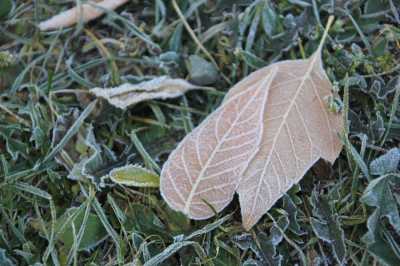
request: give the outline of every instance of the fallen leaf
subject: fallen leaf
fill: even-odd
[[[99,17],[105,13],[105,10],[113,10],[129,1],[127,0],[104,0],[99,2],[91,1],[87,3],[75,7],[56,15],[45,21],[40,23],[39,26],[40,30],[44,31],[57,29],[71,26],[80,21],[84,23],[90,21]]]
[[[311,166],[321,157],[333,163],[343,147],[338,136],[343,130],[343,118],[341,114],[328,111],[325,100],[334,97],[333,88],[323,69],[321,57],[322,44],[327,34],[327,29],[318,49],[308,60],[289,60],[276,63],[256,71],[233,87],[228,93],[220,107],[216,110],[185,138],[170,155],[162,170],[160,187],[162,195],[168,204],[174,209],[182,212],[192,219],[206,219],[220,211],[231,201],[235,191],[239,194],[244,229],[250,229],[286,191],[300,180]]]
[[[159,187],[159,176],[153,172],[148,170],[147,169],[137,165],[128,165],[113,169],[109,174],[110,179],[115,183],[138,187]]]
[[[163,99],[179,97],[189,90],[205,88],[208,88],[196,86],[182,79],[173,79],[166,76],[162,76],[151,80],[142,82],[138,84],[131,84],[127,83],[113,88],[94,88],[89,91],[97,96],[106,99],[111,104],[121,109],[125,109],[129,106],[136,104],[143,101],[154,99]]]
[[[114,154],[107,146],[99,144],[96,139],[93,126],[84,123],[78,125],[79,129],[77,133],[64,145],[60,153],[58,153],[55,157],[56,162],[65,167],[68,171],[67,178],[73,180],[81,180],[89,179],[99,190],[107,185],[103,182],[108,176],[108,167],[115,164],[117,159]],[[53,130],[52,145],[54,147],[61,142],[71,129],[78,118],[79,113],[76,109],[72,109],[69,113],[64,114],[58,117]]]

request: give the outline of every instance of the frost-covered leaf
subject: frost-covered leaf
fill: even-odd
[[[280,265],[283,261],[283,255],[279,254],[277,249],[279,245],[283,240],[283,236],[281,231],[286,232],[288,228],[289,222],[288,217],[285,215],[278,218],[276,222],[271,227],[268,233],[262,231],[258,232],[254,235],[246,233],[232,237],[232,241],[234,242],[237,247],[246,252],[250,250],[252,252],[256,255],[257,260],[251,260],[256,265]]]
[[[28,145],[19,140],[19,138],[15,137],[21,130],[20,126],[18,125],[0,125],[0,139],[4,140],[6,144],[6,149],[9,154],[12,158],[14,160],[18,159],[19,155],[26,155],[28,150]]]
[[[386,228],[382,226],[382,222],[379,216],[379,212],[375,212],[368,218],[367,225],[368,231],[361,239],[366,245],[368,251],[372,254],[384,265],[400,265],[400,258],[398,255],[400,250],[396,247],[391,245],[392,240],[390,234]]]
[[[79,234],[78,233],[82,226],[84,226],[84,232],[81,239],[78,250],[87,250],[97,245],[107,237],[107,232],[101,222],[97,215],[90,213],[85,224],[83,224],[84,220],[85,213],[85,209],[84,204],[78,208],[74,207],[67,210],[62,216],[57,219],[55,227],[59,234],[58,240],[62,242],[66,248],[71,248],[74,243],[73,224],[75,228],[75,234]],[[70,220],[69,217],[73,217]]]
[[[392,193],[391,187],[395,184],[399,184],[399,177],[395,176],[382,176],[382,177],[375,179],[370,182],[368,186],[365,190],[363,195],[361,201],[368,205],[376,208],[376,212],[378,212],[380,217],[387,217],[390,223],[396,231],[400,233],[400,218],[398,208],[395,200]]]
[[[201,88],[190,83],[182,79],[173,79],[166,76],[162,76],[154,79],[136,84],[130,84],[126,83],[114,88],[94,88],[89,91],[98,97],[106,99],[111,104],[119,108],[124,109],[140,102],[155,99],[163,99],[179,97],[189,90]]]
[[[389,265],[399,265],[400,260],[398,247],[391,245],[392,242],[391,235],[385,227],[382,218],[386,217],[396,233],[397,238],[400,232],[400,218],[398,208],[392,192],[392,187],[394,184],[399,185],[400,183],[399,177],[386,175],[376,179],[372,180],[364,192],[361,201],[370,206],[376,208],[368,219],[367,224],[368,232],[362,237],[362,241],[367,245],[367,249],[378,259],[382,262]]]
[[[372,138],[376,141],[377,141],[381,140],[384,135],[386,129],[385,128],[384,121],[380,112],[378,111],[377,110],[375,120],[372,120],[372,122],[370,128]]]
[[[374,175],[383,175],[389,173],[393,173],[397,171],[398,169],[399,164],[400,160],[400,149],[398,148],[393,148],[383,155],[382,155],[374,160],[370,163],[370,173]]]
[[[29,102],[25,108],[20,112],[23,114],[29,115],[31,119],[32,131],[32,135],[30,140],[35,142],[35,148],[43,148],[46,143],[50,129],[49,117],[45,109],[40,104],[36,103]]]
[[[313,206],[313,213],[316,218],[311,218],[311,225],[313,230],[317,237],[329,244],[331,247],[335,258],[340,265],[344,263],[346,251],[344,231],[341,227],[341,224],[339,219],[338,214],[334,213],[332,205],[334,201],[330,196],[326,196],[322,195],[318,196],[316,191],[313,191],[311,202]]]
[[[287,216],[282,216],[278,219],[277,224],[275,224],[271,227],[269,236],[263,232],[257,233],[257,239],[260,246],[260,256],[264,263],[265,264],[273,266],[274,265],[281,265],[283,256],[277,253],[277,246],[283,241],[283,236],[281,232],[277,227],[278,226],[284,233],[287,229],[289,224],[289,220]]]
[[[298,235],[302,235],[306,233],[303,231],[298,222],[298,215],[299,209],[298,207],[291,198],[287,195],[283,196],[284,208],[288,214],[289,224],[289,229],[293,232]]]
[[[159,187],[159,176],[153,172],[142,167],[138,165],[127,165],[122,167],[116,168],[109,172],[109,178],[116,183],[130,186],[139,187]]]
[[[105,10],[113,10],[129,1],[127,0],[104,0],[99,2],[93,1],[89,1],[89,2],[76,7],[74,7],[61,13],[56,15],[49,19],[40,23],[39,26],[40,30],[45,31],[68,27],[73,25],[81,21],[85,23],[99,17],[105,13]]]
[[[191,240],[197,236],[204,235],[211,232],[220,226],[225,222],[232,216],[227,215],[210,224],[209,224],[187,236],[179,235],[174,237],[174,243],[165,248],[162,252],[153,257],[143,265],[146,266],[159,265],[159,264],[178,251],[188,245],[192,245],[195,251],[199,257],[203,260],[206,255],[203,247],[196,242]]]
[[[80,128],[78,133],[64,146],[62,151],[55,157],[56,161],[67,169],[69,173],[67,177],[72,180],[81,180],[90,179],[96,186],[99,189],[105,185],[104,180],[107,177],[108,171],[104,172],[105,168],[116,162],[116,158],[113,152],[105,146],[97,143],[92,126],[84,124]],[[77,110],[71,110],[71,112],[59,117],[53,130],[53,145],[59,142],[69,128],[76,119],[78,115]]]
[[[249,249],[257,250],[257,248],[252,238],[252,235],[248,233],[241,233],[243,234],[233,236],[232,239],[232,240],[238,248],[239,248],[244,251],[246,251]]]
[[[234,86],[227,94],[221,106],[217,109],[184,139],[170,155],[162,170],[161,177],[161,192],[164,198],[171,207],[194,219],[206,219],[221,211],[231,200],[236,190],[239,195],[244,229],[248,230],[264,215],[280,197],[302,178],[309,168],[320,158],[334,162],[343,148],[338,136],[343,130],[343,116],[339,113],[328,112],[326,99],[334,96],[333,88],[323,68],[321,57],[322,41],[320,47],[308,60],[290,60],[276,63],[255,72]]]
[[[270,3],[271,2],[266,2],[262,12],[262,24],[264,31],[267,35],[267,36],[271,38],[276,30],[276,26],[278,21],[278,17],[275,11],[272,7]]]

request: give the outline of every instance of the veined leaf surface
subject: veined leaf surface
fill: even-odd
[[[164,198],[173,209],[178,210],[195,219],[205,219],[222,210],[231,200],[235,191],[239,194],[244,229],[250,229],[292,185],[300,181],[311,166],[321,158],[333,163],[343,148],[338,135],[343,131],[343,115],[328,110],[328,100],[336,97],[332,86],[322,66],[321,53],[322,41],[316,52],[308,60],[291,60],[279,62],[254,72],[231,89],[225,98],[223,104],[181,142],[177,149],[172,152],[161,173],[161,191]],[[326,38],[327,30],[322,37]]]
[[[162,169],[160,189],[164,198],[173,209],[180,211],[194,219],[205,219],[213,216],[214,212],[210,205],[218,212],[224,208],[232,199],[241,174],[246,168],[251,157],[260,146],[263,127],[262,121],[270,83],[274,80],[275,72],[267,69],[263,71],[263,78],[247,79],[235,86],[239,92],[227,100],[195,129],[189,134],[171,154],[168,160]]]
[[[326,99],[333,97],[332,86],[323,69],[319,50],[309,60],[293,60],[280,62],[268,67],[277,69],[277,73],[269,88],[265,114],[263,122],[264,129],[260,148],[252,159],[241,180],[237,191],[239,195],[244,228],[250,229],[261,217],[293,184],[297,183],[318,159],[322,158],[333,163],[342,149],[342,145],[338,136],[342,131],[343,121],[341,114],[330,112],[326,106]],[[233,91],[226,97],[234,97],[235,92]]]

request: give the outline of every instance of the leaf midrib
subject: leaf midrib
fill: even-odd
[[[266,163],[264,165],[263,170],[260,176],[257,187],[251,210],[251,213],[253,213],[255,208],[256,200],[258,198],[260,191],[261,187],[261,183],[262,181],[269,164],[270,164],[273,152],[275,149],[276,143],[281,133],[281,131],[286,122],[288,115],[292,109],[296,102],[296,100],[298,96],[303,89],[306,81],[310,77],[312,70],[313,72],[315,62],[318,57],[314,55],[312,56],[312,60],[310,63],[309,67],[296,90],[297,90],[296,93],[290,102],[290,104],[287,110],[282,118],[282,122],[279,127],[277,132],[273,140],[271,149],[268,155]]]
[[[192,188],[185,204],[185,206],[183,212],[184,213],[190,216],[190,212],[189,214],[191,204],[196,190],[203,178],[203,176],[208,167],[210,163],[213,159],[215,155],[224,141],[227,135],[229,135],[234,127],[234,126],[250,104],[252,103],[257,94],[256,92],[253,97],[248,102],[242,110],[243,111],[240,111],[238,115],[234,121],[213,150],[210,156],[203,167],[195,183]],[[235,98],[231,99],[231,101],[236,99],[246,92],[238,94]],[[265,81],[261,83],[257,89],[258,90],[263,87]],[[271,74],[268,74],[267,78],[264,80],[269,81]],[[267,92],[266,95],[268,94]]]

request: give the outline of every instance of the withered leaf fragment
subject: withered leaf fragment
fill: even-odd
[[[111,104],[121,109],[125,109],[129,106],[136,104],[143,101],[154,99],[163,99],[179,97],[189,90],[198,89],[211,89],[207,87],[200,87],[192,84],[182,79],[173,79],[166,76],[161,76],[148,81],[146,81],[136,84],[125,83],[117,87],[109,88],[94,88],[89,91],[98,97],[106,99]]]
[[[41,31],[55,30],[61,28],[65,28],[73,25],[81,20],[85,23],[99,17],[105,13],[105,10],[113,10],[129,1],[127,0],[104,0],[99,2],[93,1],[72,8],[54,16],[47,20],[40,23],[39,27]]]

